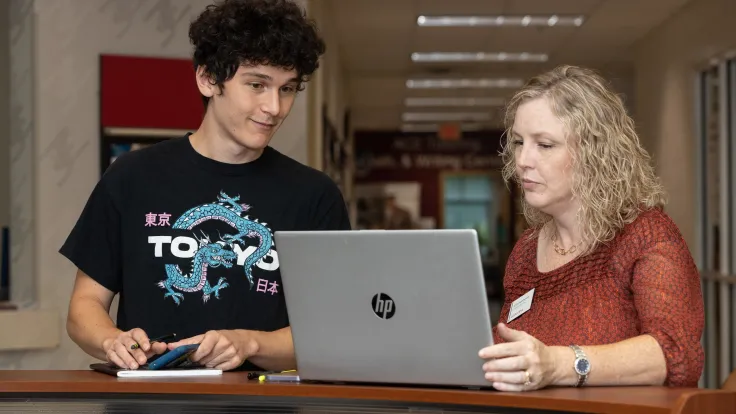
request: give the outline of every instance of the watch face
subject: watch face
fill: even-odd
[[[587,375],[590,369],[590,365],[588,359],[584,359],[580,358],[582,359],[577,359],[575,363],[575,368],[577,372],[581,375]]]

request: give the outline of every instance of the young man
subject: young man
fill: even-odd
[[[193,44],[196,80],[207,111],[197,132],[127,154],[114,162],[93,191],[82,214],[60,252],[78,267],[67,323],[68,334],[86,353],[125,368],[136,369],[148,358],[183,344],[200,343],[192,359],[206,366],[224,369],[278,370],[295,368],[291,333],[283,295],[274,232],[280,230],[350,229],[347,211],[339,190],[326,175],[292,160],[267,145],[288,114],[296,96],[317,66],[326,46],[298,6],[285,0],[229,0],[208,7],[191,25],[189,35]],[[116,327],[108,314],[114,294],[120,294]],[[153,338],[174,333],[177,339],[157,342]]]

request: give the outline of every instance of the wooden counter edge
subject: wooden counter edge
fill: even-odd
[[[700,390],[685,393],[679,397],[671,412],[674,414],[697,414],[706,413],[729,414],[736,414],[736,392],[724,390]]]
[[[736,413],[732,411],[716,411],[712,408],[736,410],[736,393],[723,391],[694,389],[683,393],[668,407],[619,401],[600,400],[560,396],[558,390],[544,390],[528,393],[505,393],[494,391],[449,390],[430,388],[413,388],[352,385],[348,386],[313,384],[260,384],[256,382],[225,382],[197,379],[189,381],[179,379],[172,381],[152,381],[148,379],[116,379],[107,377],[100,381],[86,379],[81,381],[47,380],[0,380],[0,397],[5,393],[30,394],[53,393],[86,393],[93,394],[100,393],[172,395],[202,395],[286,397],[398,402],[424,404],[505,407],[564,410],[570,412],[594,412],[614,414],[651,413],[671,413],[686,414],[706,412],[713,413]],[[579,394],[585,390],[566,389],[564,393]]]

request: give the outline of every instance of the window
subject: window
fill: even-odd
[[[698,211],[696,260],[703,279],[703,291],[706,319],[704,341],[706,360],[703,385],[709,388],[718,388],[736,365],[736,351],[733,346],[736,329],[736,286],[722,281],[723,277],[732,278],[736,272],[736,224],[732,212],[736,203],[736,168],[732,165],[736,159],[736,60],[722,60],[698,74],[696,85],[697,106],[697,189]]]
[[[443,202],[444,214],[443,221],[445,229],[474,229],[478,232],[481,254],[485,256],[492,254],[497,240],[496,205],[493,192],[493,180],[489,175],[446,175],[443,182]]]

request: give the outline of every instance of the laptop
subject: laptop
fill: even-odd
[[[479,350],[494,343],[477,235],[475,230],[451,230],[277,231],[274,236],[279,259],[284,294],[292,331],[300,381],[376,383],[480,388],[493,386],[484,377]]]

